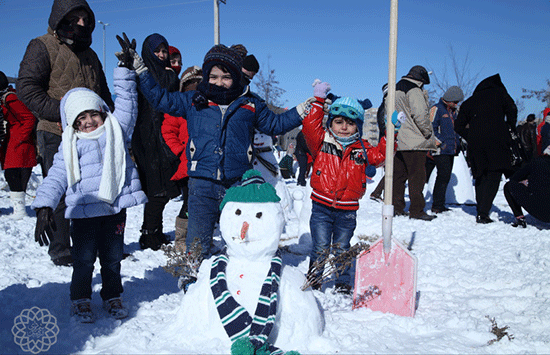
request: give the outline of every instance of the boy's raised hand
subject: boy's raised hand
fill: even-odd
[[[315,79],[315,80],[312,85],[314,88],[314,96],[317,97],[322,98],[326,98],[327,94],[330,90],[331,89],[330,84],[326,82],[321,82],[319,79]]]

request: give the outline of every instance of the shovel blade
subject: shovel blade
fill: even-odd
[[[417,259],[400,243],[393,238],[391,252],[385,256],[383,245],[383,239],[379,238],[370,248],[359,255],[356,262],[355,285],[353,299],[353,308],[366,307],[375,311],[380,311],[386,313],[391,313],[401,316],[414,317],[416,306],[416,287]]]

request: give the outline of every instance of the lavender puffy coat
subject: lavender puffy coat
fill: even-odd
[[[53,165],[37,191],[37,195],[31,206],[34,209],[45,207],[55,209],[64,193],[66,193],[65,201],[67,206],[65,213],[67,219],[89,218],[115,214],[126,208],[147,202],[147,198],[142,190],[137,170],[126,148],[126,180],[122,191],[111,205],[97,198],[102,172],[103,160],[102,156],[105,149],[105,132],[98,140],[90,140],[78,139],[77,148],[81,173],[81,180],[69,188],[63,154],[62,143],[55,156]],[[123,132],[127,147],[129,147],[137,116],[137,87],[135,79],[135,72],[124,68],[114,68],[114,90],[116,95],[114,115],[117,119]],[[64,112],[65,100],[61,100],[61,118],[63,128],[68,124]]]

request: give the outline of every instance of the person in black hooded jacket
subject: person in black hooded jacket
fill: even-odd
[[[172,153],[162,137],[161,130],[164,114],[153,109],[143,95],[139,92],[138,101],[138,116],[132,140],[132,150],[139,172],[142,187],[148,198],[148,202],[145,204],[143,221],[139,243],[142,249],[150,248],[157,251],[162,245],[169,242],[168,236],[163,233],[163,223],[162,216],[164,208],[170,199],[180,195],[180,190],[176,183],[170,179],[176,171],[179,164],[179,158]],[[159,85],[171,91],[178,91],[179,81],[174,71],[170,67],[168,42],[162,35],[155,33],[148,36],[143,42],[141,54],[144,62]]]
[[[481,81],[475,89],[471,97],[464,101],[460,108],[458,116],[455,122],[455,131],[465,139],[468,144],[467,153],[473,176],[475,180],[475,190],[477,206],[477,213],[476,222],[484,224],[494,222],[488,217],[494,199],[497,193],[502,175],[510,176],[512,172],[510,147],[511,139],[509,127],[515,131],[518,110],[514,100],[510,97],[498,73]]]
[[[36,128],[37,152],[44,177],[46,177],[50,168],[61,141],[61,133],[60,100],[69,90],[78,87],[84,87],[92,90],[104,100],[112,111],[114,105],[101,64],[96,53],[90,47],[92,40],[92,33],[95,27],[95,15],[85,0],[54,0],[49,19],[47,33],[30,41],[21,62],[16,84],[18,97],[39,121]],[[65,205],[63,197],[54,214],[57,228],[50,243],[48,252],[54,264],[68,266],[73,262],[70,253],[70,221],[64,218]]]

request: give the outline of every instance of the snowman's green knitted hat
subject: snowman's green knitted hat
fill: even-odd
[[[263,179],[259,171],[251,169],[245,172],[242,177],[240,185],[229,188],[226,193],[220,205],[220,210],[222,210],[226,203],[231,201],[236,202],[260,203],[269,202],[278,202],[282,199],[276,194],[276,191],[274,187]]]

